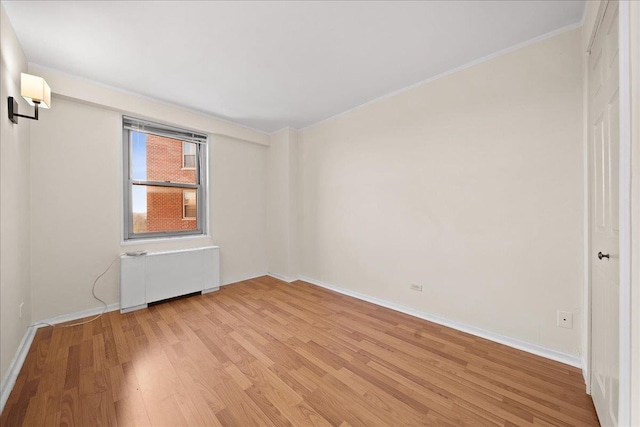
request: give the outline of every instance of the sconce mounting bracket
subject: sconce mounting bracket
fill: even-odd
[[[35,109],[34,116],[30,116],[18,114],[18,104],[14,97],[8,97],[8,113],[10,121],[17,125],[18,121],[18,117],[21,117],[34,120],[38,120],[38,103],[35,104]]]

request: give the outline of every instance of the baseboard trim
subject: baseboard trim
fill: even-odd
[[[250,280],[269,275],[267,272],[259,274],[240,278],[229,280],[222,282],[220,286],[225,286],[229,285],[248,280]]]
[[[297,278],[289,278],[273,273],[266,273],[226,282],[220,286],[224,286],[247,280],[253,279],[267,275],[289,283],[294,281],[299,280],[352,297],[454,329],[540,356],[552,360],[582,369],[585,376],[586,374],[580,357],[568,354],[509,337],[479,328],[407,307],[391,302],[350,290],[308,277],[304,276]],[[43,327],[49,324],[54,325],[84,318],[102,313],[103,308],[98,307],[74,313],[52,317],[33,323],[26,331],[0,387],[0,411],[1,413],[14,386],[38,328]],[[119,310],[119,302],[107,306],[106,312]]]
[[[403,313],[435,323],[514,348],[562,363],[582,369],[582,365],[580,357],[561,352],[483,329],[434,315],[364,294],[350,290],[308,277],[301,276],[299,280],[315,285],[352,297]]]
[[[275,273],[271,272],[269,272],[268,275],[277,279],[290,283],[294,281],[298,280],[298,278],[292,278]]]
[[[582,367],[582,372],[585,383],[586,389],[586,393],[591,396],[591,383],[588,369],[587,368],[588,364],[587,363],[586,355],[584,353],[581,358]]]
[[[80,319],[91,316],[95,316],[103,312],[104,307],[98,307],[74,313],[57,316],[32,323],[26,331],[0,387],[0,413],[1,413],[14,386],[32,343],[37,329],[50,325],[54,325]],[[119,309],[119,303],[108,304],[105,312],[115,311]]]
[[[14,386],[20,371],[33,341],[37,328],[33,326],[29,326],[22,339],[6,374],[2,381],[0,388],[0,413],[2,412],[10,394]]]
[[[91,316],[95,316],[101,313],[105,313],[113,311],[119,310],[121,304],[117,303],[113,303],[106,306],[106,311],[104,307],[98,307],[85,310],[78,312],[56,316],[51,318],[45,319],[32,323],[32,327],[33,326],[37,328],[44,327],[50,325],[54,325],[80,319]]]

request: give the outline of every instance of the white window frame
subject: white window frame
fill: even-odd
[[[207,232],[207,204],[206,200],[207,190],[207,160],[208,135],[172,126],[135,118],[123,116],[123,191],[124,233],[123,238],[124,242],[143,239],[180,238],[194,236],[204,236]],[[134,180],[132,176],[132,152],[133,148],[132,137],[133,132],[137,132],[155,135],[192,143],[196,145],[196,159],[195,166],[196,184],[162,181]],[[135,233],[133,227],[133,193],[132,189],[134,185],[138,185],[179,188],[183,190],[183,220],[185,211],[184,206],[184,190],[196,192],[197,207],[196,230],[177,230],[158,232]],[[185,150],[183,143],[181,151]],[[185,162],[183,156],[181,162]]]

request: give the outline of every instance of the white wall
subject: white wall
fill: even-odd
[[[2,6],[0,5],[0,192],[0,378],[4,379],[11,362],[31,320],[30,266],[29,259],[30,244],[29,217],[29,157],[30,147],[29,140],[30,120],[21,119],[17,125],[11,123],[8,118],[7,107],[7,96],[17,97],[21,114],[31,114],[32,110],[20,96],[20,73],[28,70],[25,56]],[[24,303],[22,320],[19,317],[19,306]]]
[[[223,285],[236,282],[247,278],[266,274],[267,270],[266,179],[267,172],[266,165],[268,147],[220,136],[214,136],[210,165],[211,187],[211,215],[213,242],[221,247],[221,281]]]
[[[269,146],[269,135],[259,131],[206,114],[149,98],[120,89],[93,82],[36,64],[30,63],[29,68],[30,73],[44,78],[49,84],[56,95],[81,101],[85,103],[120,112],[126,112],[131,115],[147,117],[150,113],[155,120],[173,123],[189,123],[191,128],[212,134],[224,135],[242,140]]]
[[[268,171],[267,190],[268,194],[267,203],[268,267],[269,273],[287,281],[294,280],[299,274],[298,251],[298,204],[297,167],[298,131],[288,128],[270,135],[270,147],[268,151]]]
[[[578,28],[350,112],[302,131],[299,165],[302,191],[302,275],[310,278],[559,351],[577,355],[580,347],[583,225],[583,195],[581,33]],[[574,329],[563,329],[556,326],[556,310],[574,312]],[[410,282],[424,285],[422,294],[409,290]]]
[[[211,238],[203,238],[149,243],[122,247],[122,193],[121,120],[118,112],[55,96],[52,106],[31,129],[31,199],[32,249],[31,253],[33,309],[33,319],[39,320],[101,306],[91,297],[91,286],[94,279],[122,252],[135,249],[160,250],[201,246],[215,244],[221,246],[221,280],[224,284],[267,272],[266,249],[266,146],[216,135],[210,137],[210,188]],[[112,269],[99,283],[97,293],[109,303],[119,302],[119,262]],[[189,127],[190,123],[179,122],[174,125]],[[153,109],[146,115],[153,117]]]
[[[287,276],[288,266],[288,251],[289,221],[288,208],[290,195],[288,190],[290,178],[289,167],[290,163],[289,148],[289,130],[285,129],[270,136],[270,147],[268,151],[268,169],[267,190],[269,196],[267,200],[268,248],[268,269],[270,273],[278,275]]]

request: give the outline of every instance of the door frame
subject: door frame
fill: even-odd
[[[619,72],[620,128],[620,207],[619,211],[620,229],[620,272],[619,315],[619,398],[618,423],[623,426],[630,424],[631,416],[631,305],[632,300],[631,287],[631,88],[630,65],[630,0],[620,0],[619,7],[619,57],[620,63]]]
[[[619,91],[620,125],[619,200],[619,249],[620,255],[619,298],[619,397],[618,420],[619,425],[629,425],[631,417],[631,298],[631,139],[630,36],[630,0],[619,0]],[[583,337],[584,341],[583,372],[587,388],[587,393],[591,394],[592,378],[591,360],[592,340],[591,320],[592,316],[591,275],[592,264],[591,259],[591,228],[589,174],[590,167],[589,156],[588,122],[585,122],[585,142],[584,146],[585,170],[584,178],[585,182],[585,251],[584,255],[585,269],[584,287],[585,321]],[[589,51],[594,40],[609,0],[602,0],[594,27],[590,36]],[[588,117],[588,74],[585,75],[585,117],[586,121]],[[584,70],[588,73],[588,66]]]
[[[630,27],[631,101],[631,174],[632,178],[631,187],[631,218],[640,218],[640,2],[630,2]],[[631,232],[631,292],[633,300],[631,304],[631,375],[630,395],[629,399],[630,405],[630,420],[629,425],[640,425],[640,403],[633,405],[632,402],[640,402],[640,235],[638,227],[634,227],[632,221]]]

